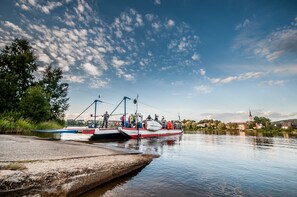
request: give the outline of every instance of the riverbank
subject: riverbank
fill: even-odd
[[[279,136],[288,136],[297,137],[297,130],[284,130],[286,129],[278,130],[274,130],[262,129],[256,130],[250,129],[252,130],[246,130],[230,129],[218,130],[220,129],[208,129],[190,130],[186,130],[185,128],[184,133],[187,134],[205,134],[224,135],[237,135],[256,136],[274,137]]]
[[[0,196],[13,196],[34,195],[38,194],[44,196],[77,196],[101,184],[145,166],[151,162],[153,157],[150,155],[143,155],[138,152],[116,149],[118,150],[109,149],[88,144],[84,144],[75,142],[55,141],[49,141],[33,137],[12,135],[1,135],[0,142],[1,155],[0,156]]]

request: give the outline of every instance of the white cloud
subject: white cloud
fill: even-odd
[[[245,19],[242,23],[238,24],[235,28],[235,30],[239,30],[246,27],[250,22],[250,20],[249,19]]]
[[[8,21],[5,21],[3,22],[4,26],[12,28],[14,31],[22,32],[23,30],[18,26]]]
[[[108,79],[104,80],[100,79],[94,79],[91,81],[91,85],[90,87],[95,89],[98,88],[107,88],[110,80]]]
[[[143,26],[143,20],[141,15],[139,14],[137,14],[136,17],[136,23],[137,21],[136,25],[139,26]]]
[[[154,4],[159,5],[161,4],[161,0],[155,0],[154,3]]]
[[[200,60],[200,55],[196,53],[194,53],[191,58],[192,58],[192,60],[196,61]]]
[[[199,69],[199,72],[201,76],[204,76],[206,73],[207,72],[203,69]]]
[[[261,72],[247,72],[249,73],[244,73],[237,76],[231,76],[223,78],[210,78],[210,81],[215,84],[226,84],[230,83],[234,81],[245,80],[249,79],[258,78],[262,76],[267,73]]]
[[[264,81],[259,85],[268,86],[283,86],[285,82],[284,80],[267,80],[269,81]]]
[[[204,94],[212,93],[211,92],[211,88],[209,86],[203,85],[198,85],[200,86],[195,86],[194,89],[195,90],[199,93]]]
[[[145,17],[148,21],[152,21],[154,19],[154,15],[152,14],[146,14]]]
[[[49,56],[44,53],[45,54],[41,54],[38,58],[38,60],[43,62],[47,64],[50,64],[52,61]]]
[[[249,21],[250,25],[251,23],[250,28],[246,28],[245,30],[240,30],[234,42],[233,49],[242,49],[246,50],[246,52],[254,54],[255,56],[262,57],[270,61],[274,61],[286,55],[297,55],[297,30],[295,25],[287,26],[282,27],[284,28],[279,28],[275,31],[263,36],[259,32],[258,28],[259,24]]]
[[[152,27],[157,31],[159,31],[162,25],[161,26],[160,22],[154,22],[153,24],[152,22]]]
[[[125,65],[125,61],[121,60],[120,61],[117,57],[113,57],[112,61],[115,68],[119,68],[124,65]]]
[[[102,74],[98,69],[98,68],[90,63],[84,63],[82,66],[85,71],[89,74],[95,76],[101,76]]]
[[[124,78],[128,81],[131,81],[135,79],[135,77],[131,74],[127,73],[129,74],[125,73],[127,74],[123,74]]]
[[[167,22],[166,27],[169,28],[174,26],[175,24],[175,22],[171,19],[170,18]]]
[[[67,82],[79,83],[83,83],[85,80],[82,76],[68,75],[64,75],[63,79]]]

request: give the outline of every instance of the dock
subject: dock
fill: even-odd
[[[53,196],[77,196],[102,184],[141,168],[145,166],[151,162],[154,157],[150,155],[146,155],[133,151],[129,151],[124,149],[103,147],[90,144],[67,141],[52,141],[30,136],[8,135],[0,135],[0,196],[25,196],[30,195]]]

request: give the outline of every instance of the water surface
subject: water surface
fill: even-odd
[[[246,136],[218,135],[194,134],[185,134],[179,137],[162,138],[154,139],[131,140],[119,142],[110,142],[107,144],[141,151],[152,154],[159,154],[161,157],[155,159],[147,166],[139,171],[111,182],[87,193],[83,196],[297,196],[297,139],[291,138],[281,138]]]

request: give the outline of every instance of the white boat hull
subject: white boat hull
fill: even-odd
[[[125,128],[119,127],[119,131],[125,135],[128,136],[133,139],[140,138],[144,138],[161,137],[166,136],[179,135],[183,133],[184,132],[180,129],[161,129],[157,131],[151,131],[144,129],[139,129],[139,131],[135,128]]]

